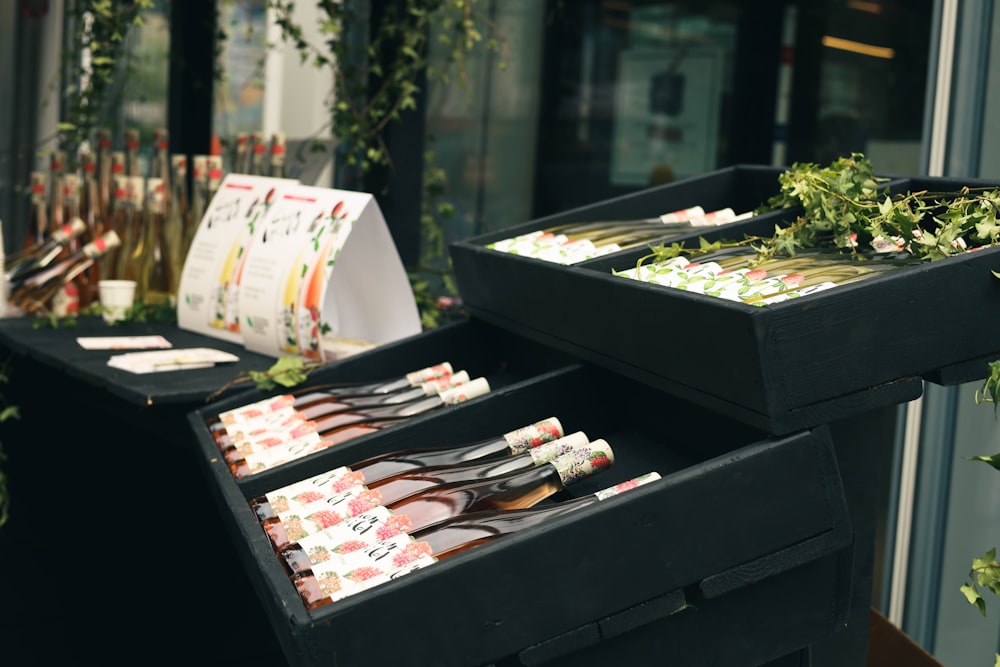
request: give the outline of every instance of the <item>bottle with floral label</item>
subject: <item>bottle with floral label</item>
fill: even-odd
[[[542,464],[496,476],[450,482],[430,487],[392,503],[383,503],[377,490],[352,487],[337,496],[321,511],[313,511],[307,516],[290,512],[278,515],[279,519],[264,520],[261,524],[276,550],[307,536],[325,531],[331,536],[333,527],[352,517],[357,517],[381,506],[386,509],[376,511],[375,528],[381,527],[383,520],[412,532],[459,514],[489,509],[511,509],[531,506],[561,490],[567,485],[610,467],[613,462],[613,451],[605,440],[599,439],[575,447]],[[385,532],[377,529],[371,535],[385,537]],[[330,539],[339,540],[340,535],[332,535]]]
[[[468,483],[443,484],[387,507],[396,516],[405,516],[408,520],[410,533],[452,517],[487,510],[511,510],[529,508],[573,483],[610,467],[613,460],[612,450],[605,440],[597,440],[540,466],[502,476]],[[341,598],[323,579],[330,575],[357,579],[358,575],[335,559],[330,566],[319,564],[291,576],[307,608],[312,610]],[[428,543],[417,541],[407,536],[389,536],[372,546],[392,545],[391,552],[398,548],[423,561],[420,567],[436,562]],[[390,566],[363,578],[374,583],[383,583],[402,573]],[[413,570],[413,557],[403,564],[406,572]],[[357,568],[357,557],[351,557],[346,565]]]
[[[393,451],[367,458],[349,466],[343,466],[277,489],[252,499],[249,503],[261,521],[342,492],[358,483],[372,484],[396,475],[428,468],[462,464],[517,455],[563,436],[563,427],[557,418],[550,417],[499,436],[459,445]]]
[[[284,133],[273,133],[270,150],[270,165],[269,176],[277,178],[285,178],[285,163],[286,139]]]
[[[206,425],[215,436],[228,428],[278,412],[288,415],[305,405],[328,396],[350,397],[380,395],[412,389],[430,380],[453,374],[453,366],[448,362],[444,362],[408,372],[402,376],[371,382],[310,385],[295,391],[270,397],[221,412],[214,417],[206,419]]]
[[[442,391],[463,385],[471,379],[465,370],[428,381],[410,390],[378,395],[350,397],[326,397],[305,405],[290,414],[274,413],[267,417],[245,423],[242,427],[227,430],[227,435],[217,440],[224,457],[230,462],[254,453],[263,453],[276,446],[285,444],[317,429],[319,420],[338,413],[378,406],[402,405],[438,394]]]
[[[229,466],[235,477],[240,478],[255,474],[328,447],[345,442],[393,425],[410,418],[438,409],[457,404],[488,393],[490,389],[487,378],[479,377],[433,396],[399,405],[386,405],[358,409],[334,414],[318,420],[308,434],[277,446],[271,447],[266,451],[233,461]]]
[[[296,540],[322,531],[351,517],[342,514],[342,508],[353,506],[347,500],[363,496],[369,502],[391,508],[404,499],[423,491],[449,484],[466,483],[502,477],[544,464],[581,447],[588,447],[591,443],[583,432],[577,432],[530,449],[520,454],[503,458],[431,468],[402,474],[383,480],[366,484],[359,483],[335,495],[308,503],[298,509],[280,513],[260,523],[276,545],[280,547],[280,540]]]
[[[511,534],[527,530],[644,485],[662,479],[658,473],[650,472],[591,494],[569,500],[519,509],[485,510],[460,514],[415,531],[400,530],[400,525],[384,526],[379,532],[376,522],[368,518],[373,512],[349,519],[325,531],[307,536],[278,550],[278,554],[290,574],[314,571],[327,562],[336,567],[344,563],[344,556],[373,545],[391,543],[400,547],[416,542],[425,544],[421,551],[439,561]]]

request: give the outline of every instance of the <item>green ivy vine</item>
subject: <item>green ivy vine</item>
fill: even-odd
[[[295,17],[294,2],[287,0],[267,0],[266,7],[272,10],[284,41],[293,45],[302,62],[330,71],[334,82],[330,105],[330,120],[316,134],[329,129],[335,138],[339,164],[367,173],[376,168],[394,169],[393,161],[384,137],[387,127],[407,111],[416,110],[423,77],[462,87],[467,83],[466,59],[476,48],[487,48],[502,54],[498,67],[506,66],[507,44],[492,21],[476,8],[480,0],[402,0],[388,4],[360,54],[347,33],[352,26],[365,26],[355,3],[325,0],[316,3],[323,16],[318,27],[324,43],[311,43]],[[436,153],[431,149],[424,152],[423,191],[421,206],[421,257],[419,269],[410,272],[410,280],[425,329],[439,324],[441,302],[433,296],[429,276],[437,276],[451,297],[457,292],[446,251],[443,221],[454,215],[454,206],[445,199],[445,173],[436,162]],[[444,48],[444,62],[435,67],[429,56],[432,39]]]

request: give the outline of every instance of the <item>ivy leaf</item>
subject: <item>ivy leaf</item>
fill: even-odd
[[[291,387],[302,383],[306,379],[308,372],[305,368],[305,362],[302,357],[287,355],[282,355],[274,365],[269,368],[268,373],[269,377],[276,383],[286,387]]]
[[[1000,453],[991,456],[979,456],[967,457],[966,456],[967,460],[984,462],[991,466],[995,469],[1000,470]]]

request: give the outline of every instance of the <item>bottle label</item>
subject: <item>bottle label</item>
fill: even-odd
[[[614,486],[599,491],[594,494],[600,501],[618,495],[642,485],[661,479],[661,476],[655,472],[651,472],[646,474],[618,484]]]
[[[427,396],[437,395],[443,390],[462,385],[469,381],[468,372],[464,370],[454,374],[443,376],[428,380],[419,385]]]
[[[479,377],[465,384],[442,391],[439,395],[442,400],[445,404],[456,404],[488,393],[490,390],[489,384],[485,378]]]
[[[363,485],[359,485],[320,501],[312,503],[296,511],[276,515],[285,529],[289,541],[298,541],[308,535],[314,534],[336,525],[349,518],[363,514],[382,503],[382,495],[375,489],[369,489]]]
[[[388,574],[409,565],[420,558],[432,556],[431,547],[427,542],[415,540],[407,534],[400,534],[386,540],[370,544],[359,542],[346,542],[316,556],[321,560],[311,562],[313,574],[317,576],[317,570],[323,574],[336,573],[340,578],[361,567],[375,567]]]
[[[296,397],[289,394],[282,394],[219,413],[218,418],[224,426],[240,423],[278,411],[286,409],[290,413]]]
[[[339,523],[323,530],[301,538],[297,542],[313,563],[325,561],[327,554],[350,548],[371,545],[411,531],[413,526],[410,518],[403,514],[394,513],[383,505],[379,505],[356,516],[347,518]]]
[[[529,454],[536,466],[551,461],[556,458],[567,454],[578,448],[589,446],[589,440],[585,434],[581,431],[563,437],[551,442],[542,444],[529,450]]]
[[[285,408],[268,413],[256,418],[249,419],[241,423],[232,424],[226,430],[232,444],[236,445],[268,436],[276,429],[304,421],[305,417],[301,412],[293,410],[291,407]]]
[[[342,574],[336,571],[317,566],[318,572],[314,569],[313,573],[322,592],[334,601],[339,600],[381,584],[386,583],[409,573],[437,562],[432,556],[421,556],[411,559],[407,553],[401,555],[408,560],[406,564],[394,569],[386,569],[372,565],[364,565]]]
[[[426,381],[443,376],[451,375],[453,371],[452,365],[448,362],[444,362],[439,364],[431,366],[415,371],[406,374],[406,378],[411,386],[416,386]]]
[[[563,485],[567,485],[593,475],[612,466],[614,458],[613,451],[608,443],[602,439],[598,439],[584,446],[574,448],[572,452],[556,458],[551,463],[557,470]]]
[[[346,466],[337,468],[289,485],[284,486],[263,495],[276,514],[291,511],[309,503],[324,499],[329,496],[343,491],[356,484],[346,479],[352,475],[360,475],[359,485],[364,482],[363,473],[356,473]],[[339,486],[342,482],[346,485],[342,488]],[[351,480],[358,478],[354,476]]]
[[[287,446],[302,438],[318,436],[316,422],[307,419],[303,413],[295,412],[272,424],[262,424],[256,421],[252,423],[252,428],[240,430],[232,436],[231,443],[236,450],[244,455],[256,452],[262,452],[278,446]]]
[[[247,455],[244,460],[251,473],[257,473],[322,450],[332,445],[331,441],[322,439],[318,433],[314,432],[293,440],[270,447],[265,450],[257,451]]]
[[[563,429],[559,419],[552,417],[504,434],[504,439],[509,443],[511,454],[519,454],[545,443],[555,440],[563,436]]]
[[[60,318],[73,315],[79,313],[79,290],[75,283],[71,282],[65,284],[52,296],[51,309],[53,315]]]

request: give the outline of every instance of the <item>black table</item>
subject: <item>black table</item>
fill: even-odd
[[[20,419],[0,423],[0,439],[8,460],[1,465],[8,476],[12,501],[10,521],[0,533],[0,662],[10,665],[112,663],[130,659],[168,664],[191,659],[250,665],[282,665],[285,660],[233,550],[216,502],[199,466],[185,416],[247,370],[266,370],[276,359],[246,351],[242,346],[181,330],[174,324],[150,323],[109,326],[99,318],[81,317],[76,327],[36,329],[31,318],[0,319],[0,362],[6,359],[9,382],[0,388],[6,403],[19,406]],[[77,336],[162,335],[177,348],[208,347],[236,354],[240,361],[215,367],[138,375],[106,366],[109,357],[122,351],[83,350],[76,341]],[[221,397],[254,388],[247,383],[223,392]]]

